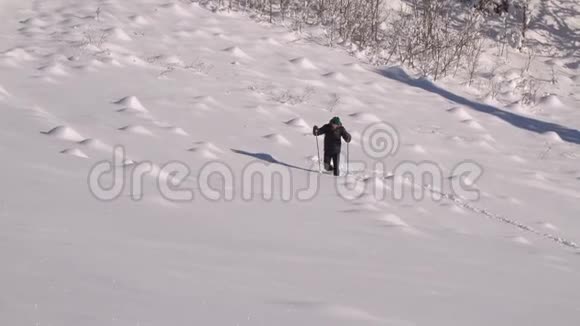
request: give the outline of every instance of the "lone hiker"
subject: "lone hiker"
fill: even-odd
[[[326,124],[320,128],[314,125],[313,132],[314,136],[324,135],[324,167],[326,171],[334,171],[334,176],[339,176],[339,161],[342,143],[341,138],[343,138],[349,144],[351,140],[351,136],[342,125],[341,121],[339,117],[333,117],[328,124]]]

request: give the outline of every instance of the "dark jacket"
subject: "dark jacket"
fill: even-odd
[[[327,124],[322,127],[318,129],[314,128],[314,135],[324,135],[324,152],[328,154],[339,154],[341,151],[341,138],[343,138],[348,144],[351,140],[351,136],[346,130],[343,126],[331,124]]]

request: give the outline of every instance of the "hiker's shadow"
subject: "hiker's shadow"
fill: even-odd
[[[271,155],[266,153],[253,153],[241,150],[235,149],[231,149],[231,151],[237,154],[248,156],[258,160],[266,162],[271,164],[275,164],[294,169],[296,169],[308,172],[317,172],[317,171],[297,166],[283,162],[280,161],[276,159]]]

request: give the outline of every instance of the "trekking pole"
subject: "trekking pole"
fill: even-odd
[[[318,157],[319,173],[322,173],[321,165],[320,154],[318,138],[318,136],[315,136],[316,138],[317,151]]]
[[[346,175],[350,174],[349,173],[349,143],[347,143],[347,168]]]

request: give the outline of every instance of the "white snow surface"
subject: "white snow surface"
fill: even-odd
[[[188,1],[64,0],[22,1],[0,1],[0,174],[0,325],[431,325],[577,325],[580,320],[580,107],[578,65],[562,65],[558,91],[543,98],[534,111],[482,102],[478,94],[453,82],[432,83],[398,67],[370,68],[339,50],[316,45],[281,27],[259,24],[239,14],[216,14]],[[127,156],[120,164],[125,172],[140,162],[151,162],[154,172],[143,177],[143,198],[133,201],[129,181],[118,198],[105,202],[92,196],[87,180],[93,165],[112,160],[115,146],[123,146]],[[245,200],[240,192],[244,167],[260,162],[289,170],[294,190],[304,189],[314,177],[319,179],[318,192],[309,200],[264,199],[260,187]],[[323,124],[337,114],[355,139],[349,147],[351,176],[319,175],[315,141],[309,127]],[[462,176],[452,168],[466,160],[477,163],[485,172],[475,183],[481,198],[471,201],[431,184],[432,180],[407,180],[390,176],[399,162],[432,162],[440,166],[445,184]],[[365,128],[383,120],[396,128],[400,142],[397,154],[382,161],[386,171],[378,171],[361,144]],[[235,176],[232,201],[205,198],[196,185],[207,162],[225,162]],[[180,186],[193,189],[194,199],[186,202],[167,200],[156,187],[160,168],[170,162],[185,162],[192,173]],[[358,196],[339,196],[335,183],[367,186]],[[390,193],[399,185],[410,194],[398,201]],[[426,197],[417,201],[410,197],[411,190],[423,189]],[[386,198],[375,197],[370,188],[386,190]]]

